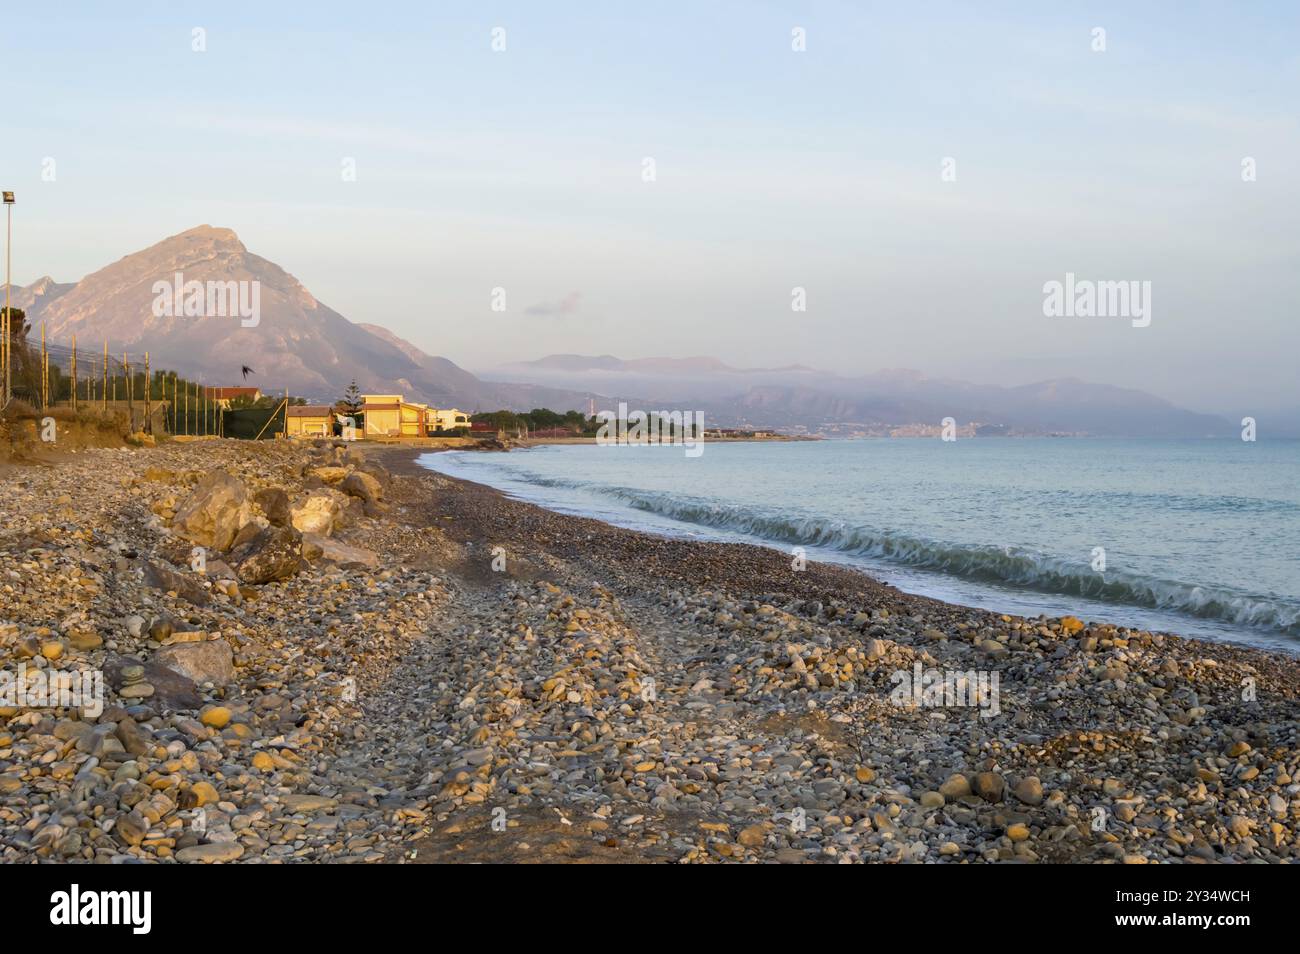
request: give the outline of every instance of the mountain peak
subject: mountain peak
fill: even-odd
[[[162,240],[151,248],[157,249],[171,244],[210,244],[214,246],[226,247],[242,252],[247,250],[233,229],[202,224]]]

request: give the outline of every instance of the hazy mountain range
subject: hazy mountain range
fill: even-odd
[[[563,354],[509,365],[483,374],[564,388],[580,387],[616,396],[637,395],[654,407],[688,406],[705,411],[706,418],[725,425],[735,423],[844,434],[915,424],[937,425],[947,415],[961,423],[981,422],[1012,433],[1057,433],[1145,437],[1231,436],[1236,430],[1223,418],[1182,409],[1148,393],[1069,378],[1013,387],[978,385],[952,379],[930,378],[915,370],[884,370],[852,378],[798,365],[775,368],[736,368],[710,357],[621,360],[610,355],[590,356]]]
[[[113,354],[150,352],[152,367],[172,369],[214,385],[242,384],[241,365],[255,369],[248,383],[321,401],[334,401],[353,378],[364,392],[401,392],[413,400],[470,410],[550,408],[562,410],[612,407],[620,398],[641,409],[686,408],[704,411],[707,420],[720,426],[751,425],[846,434],[874,427],[937,423],[945,417],[987,423],[1014,433],[1079,433],[1139,437],[1232,436],[1237,427],[1223,418],[1184,410],[1145,392],[1065,378],[1012,388],[929,378],[917,371],[891,370],[855,377],[838,376],[801,365],[739,369],[713,357],[619,359],[614,356],[552,355],[533,361],[504,365],[478,376],[373,324],[352,322],[322,303],[282,267],[248,251],[233,231],[204,225],[166,239],[69,284],[46,277],[13,291],[13,306],[24,309],[36,328],[43,321],[50,339],[67,345],[74,334],[87,351],[99,351],[106,339]],[[155,315],[156,281],[171,283],[179,272],[186,282],[259,282],[260,314],[256,327],[244,327],[239,318]]]

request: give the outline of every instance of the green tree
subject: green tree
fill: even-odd
[[[526,415],[531,430],[546,430],[563,426],[564,418],[559,414],[547,408],[535,408]]]
[[[346,416],[355,416],[361,413],[363,406],[361,394],[354,378],[345,390],[343,397],[336,404],[336,411]]]
[[[10,325],[11,369],[14,393],[20,397],[34,403],[39,400],[41,374],[39,348],[34,349],[28,340],[28,336],[31,329],[23,309],[11,308],[9,312]],[[0,305],[0,323],[4,320],[6,310]]]
[[[521,422],[516,414],[507,410],[478,413],[470,416],[473,423],[487,423],[497,430],[512,431],[521,426]]]

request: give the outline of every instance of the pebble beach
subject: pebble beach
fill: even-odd
[[[586,863],[1289,863],[1300,857],[1300,660],[1296,656],[1125,628],[1070,616],[1022,618],[911,596],[845,567],[810,562],[797,569],[781,550],[659,537],[545,510],[419,467],[416,449],[321,442],[207,440],[142,448],[92,448],[7,468],[0,534],[0,646],[5,670],[33,682],[61,673],[102,678],[102,707],[0,705],[0,861],[11,863],[581,862]],[[899,689],[927,673],[955,674],[985,691],[980,703]]]

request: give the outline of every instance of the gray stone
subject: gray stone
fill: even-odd
[[[197,709],[201,702],[193,681],[179,673],[151,659],[146,663],[134,657],[113,655],[104,661],[105,680],[119,693],[128,684],[123,675],[123,668],[132,665],[141,666],[148,684],[154,687],[154,692],[149,698],[149,704],[164,710],[187,709]]]
[[[185,677],[198,685],[209,683],[219,687],[227,685],[234,680],[233,651],[224,638],[199,642],[178,644],[162,648],[152,656],[153,661]]]
[[[378,479],[370,474],[363,471],[354,471],[346,476],[339,485],[341,490],[366,502],[376,502],[382,498],[383,489]]]
[[[342,565],[357,565],[375,568],[379,563],[378,554],[371,550],[347,544],[334,538],[309,533],[303,535],[302,551],[304,556],[311,560],[323,559]]]
[[[230,553],[230,559],[241,581],[251,584],[262,584],[290,577],[299,570],[302,560],[302,535],[292,527],[268,526],[260,531],[252,538]]]
[[[279,526],[285,526],[289,524],[291,519],[289,498],[286,492],[278,487],[269,487],[258,490],[254,495],[254,501],[272,525]]]

